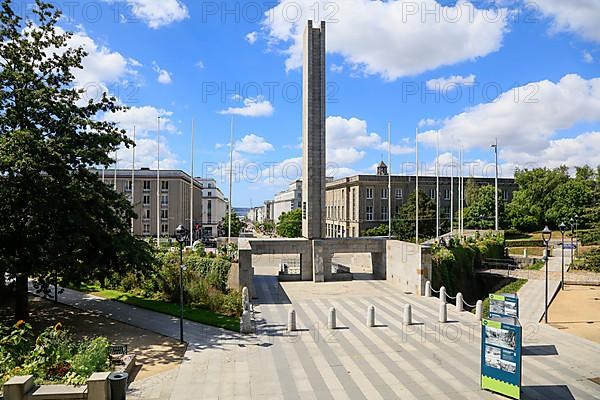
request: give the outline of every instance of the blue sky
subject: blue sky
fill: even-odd
[[[356,0],[337,1],[225,2],[127,0],[122,2],[103,0],[68,4],[67,0],[56,3],[66,14],[60,26],[76,33],[72,43],[85,46],[89,53],[85,71],[77,74],[78,84],[89,89],[90,96],[97,90],[108,90],[132,109],[127,114],[107,116],[131,132],[136,125],[138,166],[156,166],[156,116],[162,115],[161,166],[189,171],[192,117],[196,122],[196,173],[216,177],[227,194],[226,172],[230,123],[234,117],[236,179],[233,204],[238,207],[261,204],[297,176],[300,167],[301,105],[300,37],[307,18],[327,20],[329,102],[327,108],[329,173],[340,177],[358,173],[371,173],[382,156],[387,160],[387,123],[391,122],[394,173],[414,171],[415,128],[419,127],[420,155],[425,169],[432,169],[436,158],[435,143],[439,134],[441,164],[448,164],[462,145],[466,160],[474,163],[474,174],[482,175],[494,157],[489,145],[498,137],[503,175],[511,175],[514,166],[600,164],[600,23],[600,2],[581,0],[538,0],[534,3],[500,1],[475,3],[426,0],[420,2]],[[131,166],[130,150],[118,152],[119,167]],[[26,14],[29,3],[17,2]]]

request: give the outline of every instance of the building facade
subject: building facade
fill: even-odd
[[[228,202],[221,191],[218,187],[215,179],[207,178],[196,178],[196,181],[200,182],[202,186],[202,213],[201,222],[203,238],[214,238],[219,236],[218,228],[219,224],[225,216],[228,211]]]
[[[157,171],[146,168],[142,168],[134,171],[124,169],[96,170],[96,172],[103,181],[128,197],[132,202],[137,218],[133,220],[133,234],[137,236],[145,236],[156,237],[158,229],[161,237],[173,237],[175,229],[180,224],[189,229],[191,216],[190,207],[190,187],[192,180],[188,174],[179,170],[161,170],[158,178]],[[193,215],[194,239],[199,239],[196,227],[200,227],[202,222],[202,186],[200,182],[194,180],[194,194]],[[160,191],[156,190],[159,181]]]
[[[288,212],[302,207],[302,180],[297,180],[290,184],[287,190],[278,193],[273,200],[273,215],[272,220],[276,223],[278,223],[280,217],[284,212]]]
[[[387,223],[390,212],[392,217],[397,214],[415,188],[415,176],[391,176],[391,193],[388,193],[388,177],[386,164],[381,163],[378,168],[377,175],[357,175],[328,182],[326,193],[326,229],[327,237],[358,237],[366,230]],[[439,177],[440,220],[449,220],[450,216],[451,177]],[[431,198],[435,198],[436,190],[436,176],[419,176],[419,189]],[[505,202],[512,200],[513,192],[518,188],[513,179],[505,178],[498,178],[498,185]],[[455,176],[453,183],[453,206],[456,216],[459,204],[458,196],[459,192],[458,180]],[[494,185],[494,178],[473,177],[464,179],[474,179],[478,186],[489,185]],[[391,211],[389,209],[388,196],[391,196]]]

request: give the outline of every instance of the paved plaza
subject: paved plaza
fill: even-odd
[[[291,282],[280,284],[268,269],[257,268],[255,280],[258,298],[254,300],[254,319],[256,334],[240,335],[186,321],[186,336],[189,346],[179,370],[133,383],[130,397],[136,399],[455,399],[500,399],[504,397],[479,389],[480,351],[480,324],[470,312],[457,313],[452,305],[447,306],[449,323],[437,324],[439,299],[421,297],[403,293],[386,281],[369,280],[331,283]],[[589,379],[600,376],[600,345],[541,324],[528,323],[523,326],[523,399],[600,399],[600,386]],[[85,309],[92,309],[119,320],[174,337],[178,335],[178,319],[107,300],[67,290],[60,301]],[[299,333],[287,334],[286,329],[288,310],[296,309]],[[329,307],[336,307],[339,330],[325,329]],[[412,304],[414,326],[407,328],[402,325],[403,306]],[[376,328],[365,326],[368,305],[376,307]]]

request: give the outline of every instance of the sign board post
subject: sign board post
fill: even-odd
[[[516,294],[489,294],[489,317],[494,318],[501,317],[510,317],[519,318],[519,300]]]
[[[507,396],[514,399],[520,399],[521,390],[522,340],[522,331],[520,323],[516,317],[490,317],[482,320],[481,363],[481,388],[487,390]]]

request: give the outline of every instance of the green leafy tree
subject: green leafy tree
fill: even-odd
[[[0,212],[4,221],[0,226],[0,275],[6,273],[15,280],[15,314],[17,319],[28,318],[27,294],[29,278],[38,278],[46,288],[48,281],[89,279],[149,264],[152,257],[147,246],[130,236],[130,218],[135,216],[128,200],[101,182],[89,167],[111,164],[110,154],[123,144],[128,146],[132,144],[115,124],[96,117],[123,109],[104,93],[100,100],[83,102],[84,89],[76,87],[73,71],[82,69],[82,61],[87,55],[83,49],[69,47],[68,41],[72,34],[58,29],[56,25],[62,15],[52,5],[36,0],[32,19],[25,20],[15,14],[11,0],[3,0],[0,18],[0,180]]]
[[[242,222],[235,212],[232,212],[231,217],[231,237],[238,237],[243,227],[243,223]],[[219,225],[219,232],[222,237],[228,236],[229,232],[229,214],[225,214]]]
[[[378,226],[373,228],[367,229],[367,230],[363,232],[362,236],[369,236],[373,237],[384,236],[388,236],[389,231],[388,224],[382,224]]]
[[[293,238],[301,237],[302,233],[302,214],[301,209],[296,209],[286,213],[282,213],[277,224],[276,230],[278,235],[282,237]]]
[[[396,237],[402,240],[414,240],[416,226],[415,222],[416,200],[415,191],[408,196],[406,203],[400,208],[399,213],[392,219],[392,234]],[[434,200],[430,198],[423,191],[419,190],[419,239],[435,237],[436,217],[436,208]]]
[[[546,211],[550,210],[557,199],[557,193],[556,188],[569,181],[568,169],[565,165],[557,169],[539,168],[529,170],[515,171],[515,181],[518,185],[519,189],[513,193],[513,199],[507,207],[507,212],[512,227],[524,231],[531,231],[539,229],[546,223],[547,219]]]
[[[464,210],[464,223],[466,228],[475,229],[495,229],[495,186],[491,185],[485,185],[480,187],[476,187],[470,194],[467,205]],[[501,228],[504,224],[504,202],[502,197],[499,192],[498,200],[499,222]]]

